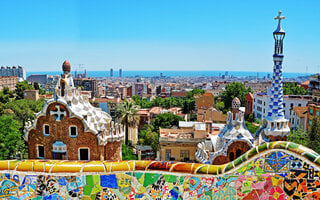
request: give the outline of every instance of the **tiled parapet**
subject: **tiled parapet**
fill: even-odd
[[[230,163],[223,165],[210,165],[194,163],[165,162],[151,161],[121,161],[117,162],[95,161],[84,162],[76,161],[51,161],[33,160],[17,161],[13,160],[7,161],[0,161],[0,199],[133,199],[319,199],[320,193],[319,167],[320,162],[319,155],[311,150],[300,145],[288,142],[274,142],[264,144],[249,151]]]

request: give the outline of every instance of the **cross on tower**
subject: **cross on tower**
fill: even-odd
[[[283,16],[281,16],[281,12],[282,14],[281,10],[279,10],[278,14],[279,15],[274,18],[275,20],[279,20],[279,26],[281,22],[281,20],[285,19],[285,17]]]
[[[50,115],[56,115],[57,117],[56,116],[56,121],[60,121],[62,118],[62,117],[66,116],[66,111],[62,111],[60,110],[60,106],[58,105],[54,106],[58,109],[55,111],[50,111]]]

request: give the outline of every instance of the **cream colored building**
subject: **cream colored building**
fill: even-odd
[[[24,99],[30,100],[34,100],[35,101],[39,99],[39,91],[37,90],[25,90],[24,93]]]
[[[164,129],[160,128],[159,148],[160,160],[163,161],[196,161],[195,155],[197,148],[197,143],[205,141],[207,135],[206,126],[204,123],[195,123],[191,128],[175,129]]]
[[[18,82],[18,77],[14,76],[0,76],[0,90],[3,90],[4,87],[8,87],[10,91],[11,89],[11,91],[16,89],[15,88],[15,87]]]

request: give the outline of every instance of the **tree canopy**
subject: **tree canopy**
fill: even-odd
[[[241,106],[244,106],[245,100],[245,96],[248,92],[252,92],[250,87],[248,88],[245,87],[244,84],[237,82],[233,82],[227,85],[226,86],[225,91],[222,92],[220,96],[225,105],[226,110],[231,108],[232,100],[236,97],[238,97],[241,102]]]
[[[121,153],[122,151],[122,160],[137,160],[137,156],[133,154],[133,149],[130,147],[124,144],[122,144]]]
[[[154,128],[158,133],[160,127],[161,128],[172,128],[173,126],[177,126],[178,128],[179,122],[179,121],[183,121],[183,118],[180,116],[176,115],[172,113],[164,113],[162,114],[158,114],[152,124],[153,124]]]
[[[200,94],[204,94],[205,91],[201,89],[197,88],[196,88],[186,94],[186,98],[172,97],[167,98],[163,98],[159,97],[151,101],[145,98],[142,98],[142,99],[138,96],[137,95],[132,97],[132,99],[136,105],[138,105],[142,108],[150,108],[158,106],[163,107],[167,109],[173,107],[178,107],[182,108],[183,112],[183,113],[187,114],[192,113],[195,109],[195,101],[194,96]]]
[[[225,109],[225,105],[223,101],[217,101],[215,104],[215,108],[221,111]]]
[[[146,145],[150,145],[155,153],[158,149],[159,145],[159,128],[172,128],[173,126],[177,126],[179,125],[179,121],[183,121],[183,118],[179,116],[175,115],[171,113],[164,113],[156,116],[156,119],[151,123],[153,124],[145,125],[143,128],[139,133],[139,144]]]
[[[10,91],[8,87],[4,87],[2,91],[0,91],[0,103],[6,104],[7,103],[14,97],[14,95],[13,91]]]
[[[319,118],[316,116],[315,115],[312,119],[312,124],[309,130],[309,138],[308,147],[319,153],[320,153],[320,125]]]
[[[303,130],[302,128],[299,128],[295,130],[291,130],[287,139],[289,141],[306,146],[309,146],[310,142],[310,138],[308,133]]]
[[[122,123],[125,127],[125,142],[127,146],[128,144],[128,128],[136,124],[139,120],[139,115],[137,114],[139,106],[138,106],[132,103],[134,102],[124,100],[124,102],[118,105],[116,112],[117,119],[118,119],[120,123]]]
[[[194,89],[190,91],[187,93],[186,98],[190,98],[188,99],[195,97],[193,96],[200,95],[201,94],[202,96],[205,92],[205,91],[199,88],[194,88]]]
[[[139,144],[148,145],[150,145],[154,152],[156,152],[158,150],[159,142],[159,135],[152,124],[148,125],[144,125],[146,126],[139,132]]]
[[[42,99],[36,101],[23,99],[19,99],[21,100],[17,100],[9,102],[4,106],[4,109],[9,109],[13,111],[13,114],[14,118],[24,124],[24,123],[30,119],[34,119],[34,113],[36,113],[40,112],[43,107],[44,103],[44,100]]]
[[[312,119],[312,124],[309,128],[308,132],[305,131],[301,128],[296,129],[298,130],[293,130],[290,132],[287,140],[292,142],[300,144],[310,148],[318,153],[320,153],[320,125],[319,118],[316,116],[315,115]]]
[[[298,86],[297,83],[293,82],[288,82],[284,84],[283,89],[283,93],[286,95],[306,95],[308,94],[307,90],[306,90],[302,87]]]
[[[42,88],[38,82],[34,82],[33,85],[34,89],[39,91],[39,94],[43,95],[46,94],[46,91]]]
[[[255,134],[260,127],[260,126],[253,123],[251,123],[247,121],[246,120],[245,124],[247,128],[252,135],[256,135]]]
[[[8,159],[17,155],[15,154],[19,152],[23,153],[25,148],[24,142],[22,139],[22,134],[19,128],[22,124],[18,122],[20,121],[15,120],[12,115],[3,115],[1,116],[0,117],[0,139],[1,137],[0,146],[0,159]]]
[[[16,85],[16,89],[15,91],[16,95],[16,99],[24,99],[24,91],[27,90],[31,90],[35,88],[33,86],[28,84],[28,81],[24,81],[22,82],[18,82]]]

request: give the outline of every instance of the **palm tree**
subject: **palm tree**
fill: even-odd
[[[135,125],[139,120],[139,115],[137,114],[139,107],[140,106],[135,105],[133,102],[125,100],[124,102],[118,105],[116,113],[116,116],[119,122],[123,124],[125,127],[125,144],[128,145],[129,126],[130,127],[131,127]]]

